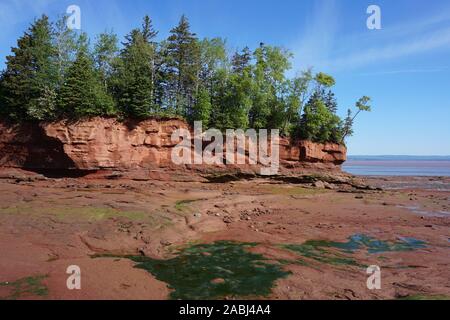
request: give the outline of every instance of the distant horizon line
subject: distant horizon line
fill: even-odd
[[[446,157],[450,157],[450,154],[446,155],[438,155],[434,154],[428,155],[417,155],[397,154],[381,154],[373,155],[365,154],[367,155],[361,154],[349,154],[348,157],[442,157],[442,158]]]

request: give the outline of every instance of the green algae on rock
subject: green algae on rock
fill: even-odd
[[[174,290],[171,294],[171,299],[217,299],[229,296],[238,297],[269,296],[275,280],[285,277],[291,273],[282,270],[282,265],[269,263],[261,254],[250,253],[246,249],[257,245],[252,243],[240,243],[225,241],[221,241],[210,244],[195,245],[181,250],[176,257],[166,260],[159,260],[141,256],[128,256],[126,257],[137,263],[136,267],[146,270],[155,276],[158,280],[166,282]]]
[[[323,240],[309,240],[302,244],[293,244],[283,245],[282,247],[298,253],[306,258],[310,258],[319,262],[336,265],[346,265],[363,266],[347,254],[352,254],[356,251],[366,249],[369,254],[400,251],[409,251],[424,248],[426,247],[426,242],[412,238],[398,238],[401,240],[393,242],[379,240],[363,234],[356,234],[349,237],[348,242],[338,242]]]
[[[4,297],[0,297],[0,299],[13,300],[35,296],[43,297],[48,294],[48,290],[46,286],[41,281],[48,277],[45,275],[40,275],[36,276],[31,276],[19,279],[13,282],[0,282],[0,287],[5,287],[10,288],[11,292],[8,296]]]

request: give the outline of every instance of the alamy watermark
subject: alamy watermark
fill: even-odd
[[[66,11],[67,17],[66,24],[68,29],[73,30],[80,30],[81,28],[81,10],[79,6],[77,5],[71,5],[67,7]]]
[[[66,273],[70,275],[67,279],[66,281],[66,285],[69,290],[81,290],[81,269],[79,266],[75,265],[71,265],[66,269]]]
[[[171,137],[173,143],[178,143],[173,149],[171,155],[171,159],[174,164],[181,165],[200,165],[204,164],[209,165],[220,165],[227,164],[246,165],[244,164],[254,165],[258,164],[262,166],[260,171],[261,175],[276,175],[279,170],[279,129],[270,130],[270,140],[267,129],[261,129],[257,131],[254,129],[249,129],[245,131],[241,129],[230,129],[226,130],[225,136],[219,129],[210,129],[204,132],[202,128],[202,122],[195,122],[193,136],[190,130],[181,128],[174,131]],[[204,142],[211,142],[205,147]]]
[[[367,268],[366,273],[371,276],[369,276],[367,280],[367,288],[370,290],[380,290],[381,288],[381,268],[376,265],[372,265]]]
[[[381,8],[377,5],[370,5],[367,9],[367,14],[371,14],[370,15],[367,19],[366,25],[369,30],[379,30],[382,28],[381,23]]]

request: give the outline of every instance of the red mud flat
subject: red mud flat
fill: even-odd
[[[91,178],[66,178],[52,179],[23,171],[7,172],[3,170],[0,181],[0,296],[4,299],[168,299],[174,289],[145,270],[134,268],[135,263],[127,259],[105,257],[93,259],[91,255],[140,255],[158,259],[167,259],[175,256],[178,249],[194,244],[206,244],[221,240],[257,243],[248,251],[261,254],[270,261],[285,261],[281,268],[291,274],[275,281],[269,295],[255,297],[263,299],[357,299],[446,298],[450,297],[450,191],[425,188],[363,189],[346,184],[322,182],[296,184],[268,179],[241,180],[226,183],[194,182],[137,181],[124,179],[110,180]],[[334,264],[329,261],[307,257],[286,249],[284,245],[300,245],[310,240],[345,242],[354,234],[362,234],[381,241],[393,242],[408,238],[424,241],[426,246],[407,251],[392,251],[371,253],[364,249],[354,251],[350,257],[362,265],[379,265],[382,272],[382,289],[368,290],[366,268],[349,264]],[[74,264],[81,268],[81,290],[68,290],[66,268]],[[369,179],[368,183],[386,187],[387,178]],[[238,296],[228,296],[222,298],[247,298]]]

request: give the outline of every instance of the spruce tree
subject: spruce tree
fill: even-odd
[[[190,26],[187,19],[183,14],[178,25],[170,31],[171,35],[167,38],[167,58],[166,62],[168,75],[167,74],[168,82],[167,89],[170,90],[170,103],[176,114],[184,116],[188,118],[192,115],[192,109],[199,87],[199,76],[201,63],[200,60],[200,46],[195,34],[190,31]]]
[[[112,99],[105,90],[98,75],[94,69],[94,64],[88,48],[87,37],[84,33],[80,40],[77,56],[75,61],[69,69],[67,75],[66,80],[60,91],[59,100],[61,108],[64,112],[65,116],[71,118],[79,118],[93,116],[106,116],[114,114],[114,108]]]
[[[6,57],[6,70],[4,74],[2,83],[4,95],[4,103],[5,113],[10,117],[17,120],[35,119],[40,120],[54,117],[56,104],[54,99],[56,90],[57,76],[55,62],[55,49],[52,43],[52,30],[47,16],[43,15],[41,18],[35,21],[24,35],[18,40],[17,47],[12,48],[12,55]]]
[[[250,64],[251,58],[251,53],[248,47],[245,47],[240,53],[238,52],[235,53],[232,58],[232,71],[238,74],[242,74],[246,69],[247,71]]]
[[[120,54],[120,58],[117,62],[115,67],[114,84],[114,89],[118,102],[119,108],[125,115],[136,118],[143,118],[160,111],[159,106],[155,104],[155,54],[156,52],[151,40],[158,34],[152,29],[151,22],[146,16],[142,30],[136,29],[132,30],[126,37],[126,41]]]
[[[330,89],[323,97],[324,102],[329,111],[334,114],[337,112],[338,107],[335,95]]]

